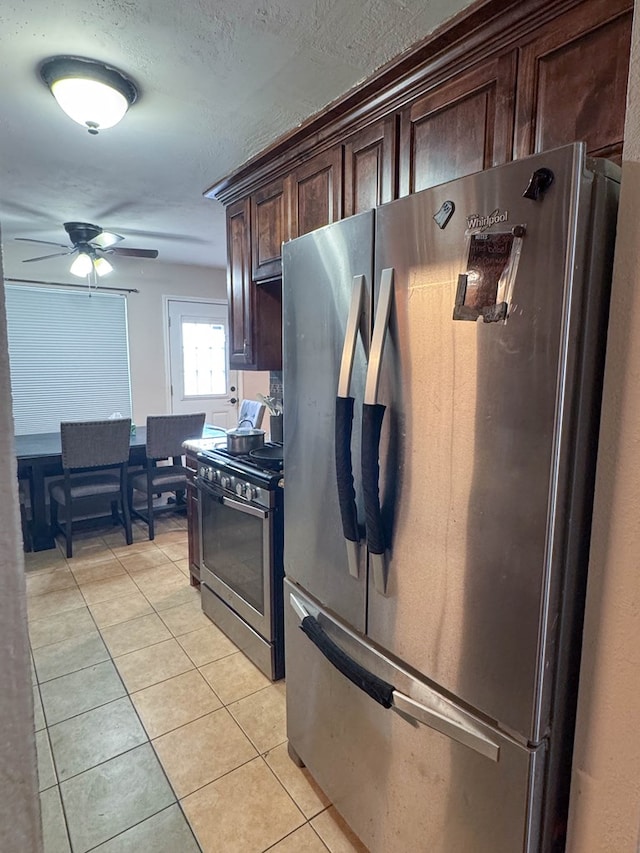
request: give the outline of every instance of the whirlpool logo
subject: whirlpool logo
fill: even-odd
[[[498,208],[488,215],[474,214],[467,216],[467,225],[470,230],[484,230],[494,225],[508,221],[509,215],[508,211],[501,211]]]

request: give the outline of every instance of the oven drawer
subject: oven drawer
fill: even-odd
[[[284,657],[282,635],[269,642],[261,636],[243,620],[204,583],[201,584],[201,599],[203,611],[219,629],[223,631],[244,654],[268,677],[272,680],[278,680],[284,676]]]

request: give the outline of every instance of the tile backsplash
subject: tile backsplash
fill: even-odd
[[[270,371],[269,392],[270,396],[274,397],[278,400],[283,401],[283,376],[282,371]]]

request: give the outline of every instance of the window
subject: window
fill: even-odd
[[[226,394],[226,337],[224,324],[216,324],[196,318],[181,317],[182,326],[184,393],[185,397]]]
[[[68,291],[12,285],[6,285],[6,304],[12,391],[16,435],[58,431],[60,421],[105,419],[115,412],[131,417],[131,400],[126,305],[125,296],[85,291]]]

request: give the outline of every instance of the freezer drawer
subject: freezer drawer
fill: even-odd
[[[285,633],[287,680],[287,722],[289,742],[342,815],[373,853],[407,853],[512,853],[536,850],[541,802],[540,792],[545,759],[545,745],[533,750],[520,746],[411,676],[324,613],[302,590],[285,580]],[[392,685],[405,697],[395,699],[399,709],[383,707],[335,668],[300,627],[302,617],[308,613],[334,643],[365,669]]]

